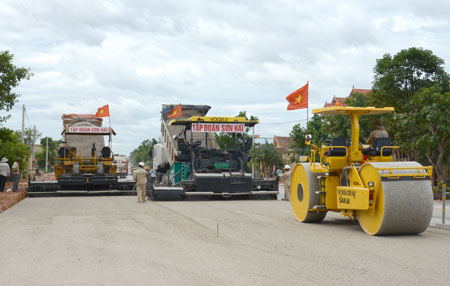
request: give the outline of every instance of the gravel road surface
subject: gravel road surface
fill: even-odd
[[[322,224],[303,224],[296,221],[290,208],[290,203],[283,201],[261,200],[151,202],[137,205],[135,197],[102,197],[27,198],[12,208],[0,214],[0,285],[331,285],[450,285],[449,271],[441,271],[442,263],[446,261],[450,266],[450,231],[432,228],[419,235],[378,237],[372,237],[365,234],[357,223],[330,212]]]

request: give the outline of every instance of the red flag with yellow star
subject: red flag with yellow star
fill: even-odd
[[[306,108],[308,107],[308,89],[309,81],[307,84],[295,91],[286,97],[286,99],[289,103],[287,107],[287,110],[292,110]]]
[[[101,107],[100,107],[95,115],[95,117],[109,117],[109,105],[105,105]]]
[[[180,104],[178,105],[177,106],[173,108],[169,111],[168,112],[169,116],[168,114],[167,118],[177,118],[182,116],[182,105]]]

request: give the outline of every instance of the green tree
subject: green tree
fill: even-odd
[[[216,134],[215,133],[215,137],[216,141],[221,149],[233,149],[235,143],[234,136],[236,136],[236,143],[237,145],[241,144],[247,140],[251,140],[251,135],[247,134],[250,130],[250,128],[246,128],[245,132],[242,134],[238,134],[234,135],[231,133],[227,133],[223,132]],[[237,117],[245,117],[247,121],[248,120],[257,120],[259,119],[255,116],[251,115],[250,118],[248,116],[246,112],[247,111],[240,111]]]
[[[284,163],[280,154],[274,146],[274,145],[266,141],[264,144],[259,144],[255,145],[255,148],[250,151],[250,155],[252,156],[252,160],[255,164],[256,168],[264,172],[265,176],[269,176],[272,172],[273,168],[282,168],[283,164]]]
[[[415,112],[412,120],[418,125],[427,131],[417,135],[416,145],[417,159],[423,162],[433,165],[440,182],[445,182],[449,180],[449,172],[448,159],[450,152],[450,99],[450,92],[443,92],[439,86],[428,88],[424,88],[415,94],[412,100],[412,103],[422,107]]]
[[[139,162],[143,162],[147,165],[151,166],[152,162],[152,159],[149,154],[149,151],[153,150],[153,146],[158,143],[156,139],[152,138],[154,139],[147,139],[142,142],[138,147],[131,152],[130,157],[130,161],[131,161],[133,165],[137,165]]]
[[[372,103],[377,106],[392,106],[396,109],[395,113],[386,116],[385,127],[395,143],[400,146],[400,155],[407,160],[416,160],[424,164],[433,164],[440,180],[448,180],[448,174],[444,170],[449,168],[445,158],[449,155],[446,141],[448,136],[440,127],[448,115],[445,111],[447,102],[446,97],[450,91],[450,77],[444,69],[444,60],[434,55],[432,51],[419,48],[411,48],[399,52],[393,57],[387,54],[377,61],[374,71],[374,82],[373,86]]]
[[[29,79],[33,75],[28,68],[20,68],[14,65],[12,62],[14,56],[7,51],[1,51],[0,54],[0,110],[9,111],[14,105],[17,101],[19,94],[13,92],[13,88],[17,87],[20,82],[25,79]],[[0,116],[0,125],[7,120],[11,116],[7,115],[5,116]]]
[[[311,143],[319,147],[328,141],[329,141],[329,133],[327,132],[329,128],[325,125],[327,124],[323,117],[319,115],[315,114],[308,123],[306,129],[299,124],[295,124],[290,134],[290,136],[293,142],[293,147],[298,153],[298,155],[309,156],[311,150],[311,146],[305,144],[305,138],[306,134],[310,134],[312,138],[312,142]]]
[[[385,54],[382,58],[377,60],[374,69],[374,81],[372,89],[373,91],[372,98],[374,103],[383,107],[388,103],[396,108],[396,111],[400,113],[409,112],[417,108],[409,101],[421,88],[434,86],[438,84],[444,93],[450,91],[450,78],[444,69],[444,60],[434,55],[432,51],[414,47],[402,50],[393,57],[389,54]]]
[[[25,145],[31,146],[36,143],[36,139],[37,141],[42,135],[41,131],[40,133],[36,128],[36,130],[32,128],[25,128],[24,133],[24,141]],[[21,138],[22,134],[22,132],[21,131],[17,131],[15,132],[18,138]]]
[[[50,137],[41,138],[40,143],[42,147],[42,151],[37,154],[36,155],[36,159],[38,167],[39,165],[40,170],[45,170],[46,156],[47,138],[48,138],[48,170],[49,172],[53,171],[56,161],[57,149],[60,144],[61,144],[61,140],[54,140]]]
[[[21,158],[21,162],[26,162],[29,155],[29,151],[27,146],[19,141],[19,139],[13,130],[5,128],[0,128],[0,158],[5,156],[12,167],[12,163],[18,158]],[[25,172],[26,169],[26,163],[20,164],[20,169]]]

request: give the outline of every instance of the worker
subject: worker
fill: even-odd
[[[388,133],[385,130],[385,129],[380,120],[376,120],[374,124],[374,128],[375,128],[370,134],[365,143],[372,144],[374,138],[386,138],[388,137]]]
[[[7,179],[10,175],[10,168],[7,162],[9,161],[4,157],[0,160],[0,192],[3,192],[6,184]]]
[[[12,167],[12,174],[14,179],[13,190],[14,192],[18,192],[18,187],[20,179],[20,166],[19,164],[21,159],[19,156],[13,164]]]
[[[96,147],[94,142],[91,148],[91,155],[92,157],[96,156]]]
[[[290,195],[291,177],[290,165],[285,165],[283,174],[281,174],[280,178],[280,182],[282,181],[284,185],[284,196],[283,200],[290,201]]]
[[[369,136],[366,141],[366,143],[370,144],[369,148],[364,149],[362,153],[364,154],[362,155],[367,155],[375,148],[371,148],[373,147],[372,144],[378,138],[386,138],[388,137],[388,133],[385,130],[385,129],[380,120],[378,120],[374,122],[374,130],[372,130]]]
[[[147,200],[145,199],[146,191],[146,185],[147,171],[144,169],[145,165],[142,161],[138,164],[139,166],[140,167],[133,172],[133,177],[136,183],[137,195],[138,203],[143,203]]]
[[[58,154],[61,158],[68,157],[69,155],[69,148],[70,148],[68,144],[67,144],[65,140],[64,139],[58,147]]]

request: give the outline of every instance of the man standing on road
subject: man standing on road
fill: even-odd
[[[137,195],[138,203],[142,203],[146,201],[145,197],[146,193],[146,184],[147,172],[144,168],[145,164],[142,162],[139,163],[139,168],[134,171],[133,176],[133,177],[136,182]]]
[[[16,162],[13,163],[12,168],[12,172],[14,180],[13,190],[14,192],[18,192],[18,187],[20,179],[20,165],[19,167],[20,158],[18,157],[16,161]]]
[[[7,159],[3,157],[0,162],[0,192],[3,192],[4,190],[7,178],[10,176],[10,168],[8,164],[7,163],[8,160]]]
[[[284,169],[284,173],[280,175],[280,181],[283,181],[284,185],[284,199],[282,200],[290,201],[290,195],[291,177],[290,165],[285,165]]]

